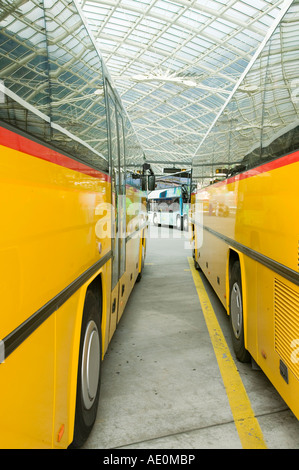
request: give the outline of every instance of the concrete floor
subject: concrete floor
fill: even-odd
[[[146,263],[141,281],[135,286],[103,362],[101,395],[97,418],[94,428],[84,448],[92,449],[238,449],[242,448],[197,294],[188,261],[191,255],[187,234],[172,229],[151,227],[147,251]],[[285,404],[261,370],[253,370],[250,364],[236,364],[263,434],[268,449],[299,449],[299,422]],[[230,333],[227,315],[203,275],[202,278],[225,338],[230,348]]]

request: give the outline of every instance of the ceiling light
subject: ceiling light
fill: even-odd
[[[211,93],[224,93],[228,94],[231,92],[221,88],[216,88],[210,87],[194,80],[188,77],[178,76],[174,73],[171,73],[168,69],[164,72],[160,70],[156,70],[151,73],[145,74],[138,74],[131,76],[131,80],[139,82],[152,81],[169,82],[187,86],[191,88],[199,88],[207,91]]]
[[[191,80],[183,80],[182,83],[187,86],[192,87],[196,87],[197,85],[197,83],[195,81]]]
[[[255,85],[248,85],[244,84],[246,85],[241,85],[237,90],[246,93],[254,93],[258,91],[259,89],[259,87]]]

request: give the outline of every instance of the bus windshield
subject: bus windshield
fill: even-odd
[[[149,218],[152,223],[159,226],[162,225],[173,226],[180,230],[188,230],[188,217],[190,201],[190,186],[181,184],[183,185],[161,189],[153,191],[148,195],[148,202]]]

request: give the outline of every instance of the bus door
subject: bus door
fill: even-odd
[[[119,181],[118,214],[118,218],[119,250],[119,257],[118,278],[120,282],[119,287],[119,297],[118,320],[119,320],[124,308],[124,301],[127,294],[125,291],[126,286],[124,276],[126,269],[126,179],[125,156],[124,126],[123,118],[120,110],[117,108],[118,147],[119,151]]]
[[[117,323],[117,317],[119,305],[119,287],[120,265],[120,247],[119,224],[119,203],[121,199],[120,196],[120,156],[118,138],[118,128],[117,117],[116,100],[108,82],[107,82],[107,91],[109,115],[110,152],[110,164],[111,186],[111,241],[112,258],[111,267],[111,289],[110,316],[109,339],[110,340],[115,330]]]

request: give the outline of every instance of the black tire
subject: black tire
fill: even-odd
[[[233,347],[236,356],[239,361],[245,363],[250,362],[251,358],[250,353],[245,349],[244,332],[243,306],[243,302],[240,265],[239,261],[235,261],[233,265],[231,273],[230,286],[230,292],[229,307],[231,332]]]
[[[101,303],[99,297],[92,290],[88,290],[86,296],[82,321],[78,367],[77,390],[74,433],[74,438],[70,448],[76,448],[81,447],[88,437],[96,419],[100,391],[101,369],[101,356],[102,352],[101,337]],[[89,359],[87,366],[87,361]]]
[[[184,231],[187,231],[188,233],[189,228],[188,221],[188,217],[186,216],[184,216],[183,221],[183,227]]]
[[[201,269],[198,263],[195,258],[195,249],[192,250],[192,255],[195,269],[199,271],[201,271]]]
[[[136,280],[137,283],[140,282],[140,281],[142,277],[143,270],[145,259],[145,248],[143,244],[142,247],[142,253],[141,268],[140,272],[139,272],[137,277]]]
[[[182,232],[183,228],[183,221],[181,216],[177,216],[176,222],[176,226],[177,230],[181,230]]]
[[[161,223],[158,223],[158,217],[157,213],[154,213],[153,218],[153,222],[155,226],[161,227]]]

